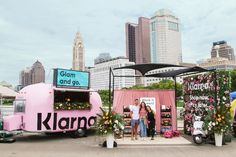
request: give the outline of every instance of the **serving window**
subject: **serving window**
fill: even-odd
[[[55,90],[54,93],[54,110],[87,110],[91,109],[91,104],[89,102],[90,93],[88,92],[83,92],[65,91],[59,91]]]

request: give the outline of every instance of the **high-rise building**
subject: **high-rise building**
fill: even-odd
[[[234,49],[230,46],[228,45],[226,41],[219,41],[217,42],[213,42],[213,45],[211,51],[211,58],[222,57],[222,58],[226,58],[231,61],[235,61]]]
[[[136,63],[138,64],[151,63],[150,52],[150,34],[149,19],[144,17],[140,17],[138,21],[138,37],[136,59]]]
[[[84,71],[85,69],[85,60],[84,47],[82,38],[80,32],[78,32],[77,31],[76,36],[74,40],[73,55],[73,59],[72,68],[73,70],[77,70]]]
[[[130,62],[136,62],[136,53],[137,49],[136,46],[137,38],[136,40],[137,36],[137,24],[130,23],[126,23],[125,27],[126,33],[126,55]]]
[[[43,82],[45,82],[45,70],[42,64],[42,63],[37,60],[33,65],[31,69],[31,80],[32,78],[31,83],[33,84]]]
[[[236,69],[236,64],[235,59],[234,50],[231,46],[227,45],[227,42],[225,41],[220,41],[216,42],[213,42],[213,44],[211,50],[211,58],[198,63],[199,65],[200,66],[209,70],[215,69],[220,70],[229,70]]]
[[[21,87],[24,87],[28,85],[42,82],[45,82],[45,70],[42,64],[42,63],[37,60],[33,65],[32,67],[28,67],[20,72],[20,80],[19,82]]]
[[[126,23],[126,55],[129,59],[129,61],[134,62],[137,64],[150,63],[151,59],[150,58],[150,34],[149,19],[144,17],[140,17],[138,20],[138,24],[128,23]]]
[[[94,59],[94,64],[96,64],[109,60],[113,59],[112,58],[109,53],[100,53],[98,57]]]
[[[94,67],[89,69],[90,73],[90,84],[92,89],[97,90],[102,90],[109,89],[109,71],[110,67],[112,68],[116,68],[135,64],[134,62],[130,62],[127,57],[116,57],[118,58],[113,58],[100,63],[94,65]],[[135,85],[135,78],[133,77],[116,77],[114,81],[115,81],[114,88],[117,89],[125,88],[126,87],[130,87]],[[115,76],[126,75],[133,76],[135,75],[135,71],[131,69],[119,69],[113,71]]]
[[[182,60],[182,53],[181,42],[180,23],[179,18],[178,18],[170,11],[166,9],[162,9],[158,11],[157,11],[153,17],[151,17],[150,24],[150,34],[151,54],[151,62],[154,63],[161,63],[178,64],[183,61]]]
[[[20,82],[19,82],[22,87],[24,87],[31,84],[32,83],[31,79],[32,81],[31,76],[31,69],[32,68],[28,67],[27,68],[21,71],[20,74]]]

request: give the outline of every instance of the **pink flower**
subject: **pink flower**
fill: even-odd
[[[209,107],[209,110],[213,110],[214,108],[213,104],[212,106],[211,104]]]
[[[211,103],[215,101],[214,100],[211,96],[209,99],[210,104]]]

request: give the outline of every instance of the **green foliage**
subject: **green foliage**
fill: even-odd
[[[14,101],[14,99],[2,99],[2,105],[8,106],[12,106]]]
[[[106,107],[110,106],[109,105],[109,90],[99,90],[98,92],[101,98],[103,106]]]
[[[142,86],[136,86],[138,85],[128,88],[131,89],[141,89],[154,90],[158,90],[156,89],[162,90],[169,89],[173,89],[175,88],[175,84],[174,81],[170,80],[162,80],[158,83],[155,83],[151,85],[146,87]],[[177,90],[177,97],[182,96],[183,92],[182,87],[182,85],[178,83],[176,84]]]
[[[177,107],[184,107],[184,103],[183,100],[178,100],[177,103]]]
[[[231,92],[232,92],[236,91],[236,70],[232,70],[231,72],[230,70],[231,84]]]

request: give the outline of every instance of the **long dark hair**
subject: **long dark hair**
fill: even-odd
[[[144,104],[144,108],[147,113],[147,108],[146,103],[142,101],[140,104],[139,111],[140,112],[142,108],[142,102]]]
[[[154,112],[150,106],[148,106],[150,105],[146,106],[146,109],[149,107],[151,111],[151,113],[155,113]],[[148,109],[147,112],[149,112]]]

